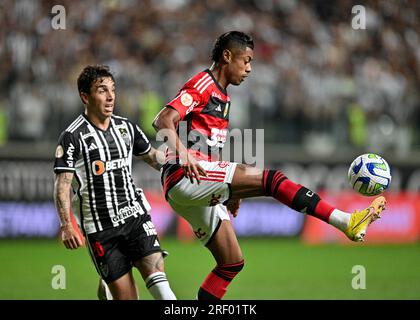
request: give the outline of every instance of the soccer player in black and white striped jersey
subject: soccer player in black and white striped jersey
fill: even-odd
[[[132,272],[132,265],[139,270],[150,292],[155,299],[176,299],[164,272],[163,258],[165,253],[161,248],[156,231],[149,214],[151,208],[141,189],[135,187],[131,173],[132,155],[139,157],[155,169],[161,168],[157,157],[164,156],[152,147],[150,143],[139,127],[127,119],[113,115],[116,95],[114,78],[107,66],[87,66],[81,73],[77,82],[80,97],[85,106],[85,112],[74,120],[61,135],[56,149],[54,171],[56,175],[54,191],[54,198],[61,225],[61,238],[67,249],[76,249],[84,243],[71,220],[72,212],[77,214],[93,261],[100,276],[107,284],[114,299],[138,299],[138,294]],[[73,200],[69,198],[73,189]]]

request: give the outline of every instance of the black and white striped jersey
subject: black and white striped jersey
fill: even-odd
[[[86,234],[94,233],[117,226],[130,216],[136,217],[146,213],[151,209],[141,189],[136,189],[132,177],[132,155],[137,156],[147,154],[151,149],[150,143],[140,128],[127,119],[113,115],[108,129],[104,131],[91,124],[86,115],[82,114],[61,134],[56,151],[54,173],[69,172],[75,172],[72,184],[74,195],[72,202],[72,209],[79,217],[82,228]]]

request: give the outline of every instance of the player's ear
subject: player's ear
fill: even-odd
[[[226,63],[230,63],[232,59],[232,52],[228,49],[224,49],[223,52],[223,56],[222,54],[223,60]]]
[[[83,103],[83,104],[87,104],[88,102],[88,95],[86,93],[82,92],[80,92],[80,97]]]

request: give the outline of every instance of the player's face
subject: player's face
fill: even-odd
[[[237,49],[232,51],[232,58],[228,68],[229,76],[229,82],[234,85],[240,85],[250,73],[252,69],[251,66],[251,62],[253,59],[253,50],[248,47],[244,50]]]
[[[87,106],[98,118],[104,119],[110,117],[113,113],[115,101],[115,84],[111,77],[105,77],[97,80],[91,85],[91,90],[90,95],[87,96],[88,101]]]

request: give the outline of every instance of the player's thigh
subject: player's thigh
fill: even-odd
[[[242,164],[238,164],[236,167],[231,184],[231,199],[241,199],[245,198],[262,196],[264,195],[263,188],[263,170],[258,168],[247,165]]]
[[[213,206],[219,203],[222,203],[230,198],[230,187],[237,163],[215,161],[217,162],[199,161],[199,163],[207,173],[207,177],[201,177],[199,185],[194,179],[194,183],[191,183],[190,179],[184,177],[174,186],[168,191],[168,198],[180,205],[188,204],[190,206]]]
[[[209,207],[210,206],[189,206],[187,201],[186,205],[180,205],[170,200],[169,199],[169,203],[174,211],[181,216],[187,220],[191,227],[196,237],[206,246],[211,240],[216,232],[220,227],[222,221],[226,220],[230,220],[226,207],[221,204]]]
[[[152,274],[156,272],[164,272],[164,256],[162,252],[155,252],[138,260],[133,263],[134,265],[139,271],[142,276],[143,279],[145,279]]]
[[[110,290],[114,300],[137,300],[138,296],[137,292],[134,278],[131,270],[126,274],[114,281],[108,284]]]
[[[207,248],[210,250],[216,261],[218,265],[226,264],[235,263],[243,260],[243,256],[235,233],[231,223],[229,220],[222,220],[220,226],[214,235],[211,241],[207,244]]]

